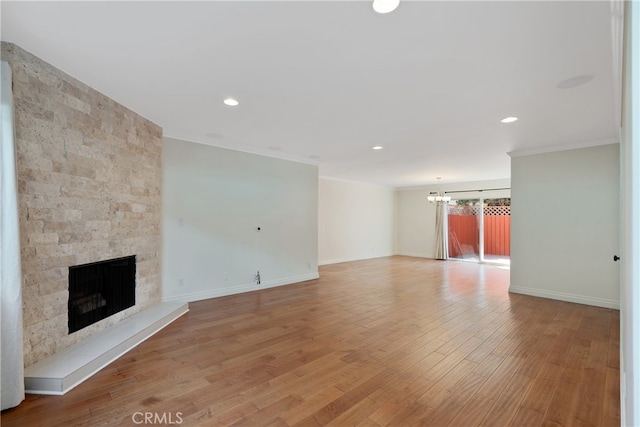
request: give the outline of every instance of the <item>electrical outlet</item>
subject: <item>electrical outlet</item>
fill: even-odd
[[[184,285],[184,281],[181,277],[178,281],[178,285],[179,287],[183,287]]]

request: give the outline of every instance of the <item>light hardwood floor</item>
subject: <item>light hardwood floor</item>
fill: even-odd
[[[282,426],[300,425],[427,426],[619,426],[619,311],[508,293],[509,270],[489,265],[436,261],[399,256],[320,267],[320,280],[192,303],[190,312],[62,397],[30,395],[18,408],[2,412],[2,426],[73,426],[179,424],[185,426],[229,425]]]

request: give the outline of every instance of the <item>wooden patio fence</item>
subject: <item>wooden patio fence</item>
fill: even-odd
[[[479,225],[478,218],[480,207],[474,206],[449,206],[448,222],[449,234],[449,257],[461,257],[479,253],[478,242]],[[510,256],[510,206],[489,206],[484,208],[484,235],[485,255],[493,255]]]

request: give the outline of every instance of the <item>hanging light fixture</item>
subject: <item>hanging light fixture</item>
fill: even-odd
[[[399,4],[400,0],[373,0],[373,9],[378,13],[383,14],[391,12],[397,8]]]
[[[437,195],[435,196],[428,196],[428,201],[433,203],[438,202],[448,202],[451,200],[451,196]]]
[[[441,178],[442,177],[437,177],[438,183],[438,188],[437,192],[431,192],[427,199],[430,203],[447,202],[447,203],[451,200],[451,196],[446,196],[443,194],[445,193],[440,190],[440,185],[439,185]],[[435,194],[436,195],[431,195],[431,194]]]

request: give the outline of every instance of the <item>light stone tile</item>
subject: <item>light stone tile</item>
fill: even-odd
[[[77,209],[67,209],[63,210],[57,210],[53,212],[53,221],[59,221],[57,222],[66,221],[77,221],[81,220],[82,215],[82,211]]]
[[[61,256],[60,252],[55,249],[58,245],[50,245],[53,249],[49,256],[44,255],[38,257],[38,268],[42,271],[47,271],[56,268],[65,268],[69,266],[75,265],[77,255],[73,254]]]
[[[40,293],[44,296],[47,292],[54,293],[64,291],[68,293],[68,278],[64,278],[66,279],[61,279],[57,281],[51,281],[46,283],[42,285],[42,289],[40,289]]]
[[[67,93],[63,93],[63,102],[70,107],[80,111],[86,114],[91,114],[91,107],[88,103],[81,100],[76,97],[71,95]]]
[[[29,219],[22,222],[21,227],[22,225],[21,232],[25,232],[29,234],[37,234],[35,235],[43,234],[45,230],[44,227],[45,221],[41,220]]]
[[[65,316],[66,318],[67,312],[66,308],[68,301],[69,293],[66,289],[61,291],[57,291],[43,297],[44,315],[48,318],[53,318],[57,316]],[[65,305],[65,310],[63,311],[56,309],[61,305]]]
[[[60,185],[41,182],[32,181],[28,181],[25,192],[28,194],[36,195],[55,196],[60,195]]]
[[[16,107],[16,133],[23,268],[25,323],[24,351],[26,367],[160,300],[161,188],[161,128],[16,46],[2,42],[2,53],[14,70],[14,95]],[[140,290],[136,306],[68,336],[66,312],[69,266],[99,261],[137,253],[145,264],[138,269],[138,286]]]
[[[145,205],[137,203],[133,203],[131,206],[132,212],[135,213],[143,213],[145,212],[147,208]]]
[[[28,234],[28,243],[32,245],[54,243],[58,243],[59,236],[58,233],[51,233],[33,232]]]

